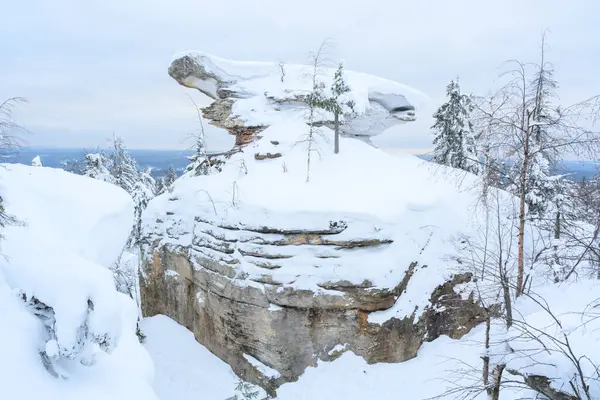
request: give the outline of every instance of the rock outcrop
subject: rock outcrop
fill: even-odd
[[[470,274],[460,275],[439,286],[431,297],[430,304],[419,317],[417,311],[400,318],[393,318],[381,324],[368,322],[368,313],[391,308],[402,295],[416,270],[426,268],[416,263],[396,267],[405,269],[404,278],[389,288],[379,288],[367,279],[355,283],[345,279],[320,281],[312,290],[292,287],[295,281],[330,262],[344,257],[347,253],[366,252],[393,244],[384,237],[363,238],[339,237],[344,231],[335,227],[320,229],[280,229],[270,226],[257,227],[217,225],[196,217],[192,232],[180,232],[167,237],[147,236],[146,256],[143,267],[142,302],[145,315],[166,314],[193,331],[198,341],[231,365],[235,372],[248,381],[259,384],[273,394],[278,386],[285,382],[296,380],[308,366],[315,366],[318,359],[327,360],[331,358],[330,352],[336,345],[345,344],[345,349],[362,356],[369,362],[400,362],[415,357],[422,342],[444,335],[459,338],[484,319],[483,314],[471,298],[464,299],[454,291],[454,286],[471,282]],[[182,234],[191,236],[191,245],[164,244],[181,240]],[[294,271],[295,258],[307,268]],[[248,356],[265,365],[264,369],[248,361]],[[171,219],[156,224],[177,224]],[[245,271],[242,265],[253,266]],[[265,375],[264,370],[277,372]]]
[[[416,157],[394,158],[360,141],[342,137],[340,155],[318,140],[333,134],[327,127],[332,115],[320,114],[318,120],[307,121],[303,101],[311,86],[303,66],[285,65],[285,76],[280,76],[277,63],[238,63],[202,54],[178,56],[168,73],[182,85],[200,90],[215,101],[204,110],[204,116],[237,136],[237,145],[215,174],[181,177],[170,192],[152,200],[145,213],[141,292],[143,315],[166,314],[192,331],[199,342],[228,363],[243,379],[261,385],[272,395],[280,384],[297,379],[308,366],[340,356],[340,347],[363,357],[369,362],[400,362],[415,357],[422,343],[445,334],[458,339],[484,318],[470,292],[470,274],[449,275],[444,252],[454,247],[450,240],[457,226],[467,226],[467,206],[458,206],[471,198],[444,182],[428,183],[433,177]],[[345,136],[373,136],[388,127],[414,119],[415,107],[403,96],[411,91],[398,83],[358,73],[347,73],[348,99],[355,103],[355,114],[342,120]],[[323,75],[326,88],[334,73],[328,69]]]
[[[306,66],[259,62],[238,62],[224,59],[204,53],[195,52],[180,55],[173,60],[168,70],[169,75],[181,85],[198,90],[213,100],[211,104],[203,109],[203,116],[216,126],[225,129],[236,137],[236,145],[241,146],[250,142],[263,130],[279,118],[278,113],[292,110],[302,113],[306,108],[306,100],[312,84]],[[361,92],[362,100],[349,97],[357,105],[356,112],[342,117],[341,134],[348,136],[353,136],[367,139],[397,124],[414,121],[416,117],[415,102],[424,98],[425,96],[411,88],[383,79],[350,71],[346,71],[345,75],[350,87],[357,87],[356,93]],[[322,68],[317,79],[328,86],[333,78],[335,69]],[[313,123],[333,127],[333,116],[329,113],[321,113]],[[410,102],[406,96],[412,97]],[[244,111],[251,111],[249,115]]]

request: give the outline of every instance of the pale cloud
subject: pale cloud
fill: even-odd
[[[19,113],[20,121],[36,133],[27,139],[33,145],[87,147],[102,145],[113,132],[124,137],[131,148],[184,148],[191,143],[185,140],[199,126],[186,94],[201,102],[200,95],[180,87],[166,73],[172,54],[197,48],[226,58],[256,60],[284,60],[288,62],[304,62],[309,51],[316,48],[325,37],[333,42],[331,58],[344,60],[347,68],[378,75],[412,86],[428,94],[433,102],[421,111],[418,122],[387,133],[377,143],[386,147],[426,148],[430,146],[431,112],[443,100],[445,86],[450,79],[459,76],[464,90],[482,93],[492,87],[503,61],[512,57],[535,62],[542,30],[548,29],[550,46],[546,55],[554,62],[561,85],[560,95],[566,102],[600,93],[600,81],[595,78],[600,57],[600,27],[597,23],[600,7],[598,0],[580,0],[569,4],[553,0],[507,0],[500,2],[473,0],[403,2],[387,0],[307,0],[300,2],[268,0],[227,0],[211,2],[193,0],[108,0],[102,1],[56,0],[31,0],[3,5],[4,20],[0,28],[0,97],[25,96],[30,102]],[[233,139],[208,126],[210,147],[218,149],[230,147]]]

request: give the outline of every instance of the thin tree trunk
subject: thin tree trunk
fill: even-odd
[[[336,111],[336,113],[334,113],[334,125],[335,129],[334,146],[334,153],[337,154],[339,153],[339,115]]]
[[[485,349],[486,355],[482,357],[483,363],[482,375],[483,381],[484,386],[489,395],[491,395],[491,389],[489,385],[489,376],[490,372],[489,370],[490,358],[488,353],[490,345],[490,331],[491,325],[490,316],[487,308],[485,308],[486,317],[485,322],[486,325],[485,330]]]
[[[517,274],[516,297],[518,297],[523,293],[524,275],[524,253],[525,231],[525,209],[527,174],[529,159],[529,150],[530,130],[528,126],[525,132],[523,155],[523,162],[520,179],[519,211],[518,251],[518,269]]]
[[[510,294],[510,288],[508,284],[508,279],[505,272],[502,272],[501,283],[503,291],[503,295],[505,303],[506,315],[506,325],[508,330],[511,327],[513,323],[512,306],[512,302]]]
[[[505,366],[499,363],[494,369],[493,374],[492,372],[493,378],[493,386],[491,392],[488,396],[490,400],[499,400],[500,396],[500,393],[502,376]]]

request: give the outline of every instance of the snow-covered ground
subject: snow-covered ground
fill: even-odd
[[[345,353],[333,362],[319,362],[318,368],[308,368],[299,381],[283,385],[278,391],[278,399],[283,400],[313,399],[318,398],[354,400],[369,398],[398,398],[420,400],[440,397],[446,399],[487,399],[481,380],[484,349],[485,326],[481,325],[459,340],[442,337],[423,345],[414,359],[398,364],[381,364],[368,365],[362,358],[351,353]],[[507,335],[500,321],[492,324],[492,343],[498,343],[508,335],[508,342],[515,353],[505,354],[506,369],[518,369],[521,373],[537,374],[550,378],[554,388],[570,392],[569,382],[576,374],[575,365],[564,352],[567,348],[557,343],[553,338],[565,343],[562,333],[566,333],[576,358],[581,358],[582,367],[593,399],[600,398],[600,385],[592,361],[600,359],[598,312],[594,312],[591,307],[597,306],[600,282],[586,281],[574,284],[549,285],[534,296],[553,312],[562,325],[561,329],[544,308],[531,299],[523,298],[515,304],[516,319],[528,323],[527,329],[518,321]],[[505,372],[504,377],[506,381],[501,391],[500,399],[534,399],[545,398],[522,385],[522,379]]]
[[[379,323],[420,313],[428,303],[433,290],[456,272],[474,271],[463,265],[475,254],[477,250],[467,248],[485,233],[488,240],[482,248],[503,256],[517,238],[511,227],[514,199],[505,192],[494,191],[500,228],[501,245],[491,240],[487,216],[483,211],[477,177],[432,164],[407,154],[390,155],[359,140],[341,137],[339,154],[333,154],[333,131],[325,126],[312,129],[308,126],[306,108],[294,101],[291,107],[278,105],[285,97],[310,91],[304,68],[289,65],[283,78],[274,63],[232,62],[201,53],[190,54],[205,69],[205,79],[179,82],[216,98],[217,81],[237,93],[231,112],[237,120],[248,125],[268,125],[258,139],[227,159],[221,172],[206,176],[185,176],[176,182],[172,192],[152,200],[145,216],[145,230],[164,243],[191,247],[193,237],[206,241],[202,255],[227,261],[236,268],[236,279],[243,280],[266,273],[242,256],[254,243],[281,256],[269,274],[282,286],[310,290],[318,294],[324,282],[347,281],[356,284],[366,281],[376,288],[392,288],[402,280],[411,262],[419,264],[393,308],[368,314],[368,322]],[[490,355],[492,365],[506,364],[505,379],[513,381],[503,388],[501,399],[536,398],[509,370],[547,375],[555,389],[569,390],[575,367],[564,344],[567,338],[576,357],[600,358],[596,351],[599,325],[593,315],[598,283],[586,280],[558,285],[546,280],[541,270],[531,272],[535,300],[524,296],[514,301],[514,326],[507,331],[500,320],[492,322],[490,351],[484,349],[484,326],[478,326],[458,341],[444,336],[422,346],[416,358],[403,363],[367,365],[364,360],[348,351],[332,362],[320,362],[316,368],[308,368],[298,381],[285,384],[278,390],[278,400],[392,398],[425,399],[448,394],[450,398],[486,399],[482,381],[482,355]],[[304,244],[277,248],[273,243],[284,236],[275,234],[257,239],[252,230],[324,230],[332,221],[344,221],[345,227],[335,239],[372,238],[394,241],[385,247],[347,252]],[[347,80],[351,90],[346,96],[356,102],[359,113],[367,113],[372,104],[371,93],[378,85],[393,93],[417,94],[401,85],[350,72]],[[215,362],[188,334],[188,350],[178,347],[175,352],[148,346],[151,354],[161,354],[161,364],[170,365],[171,354],[203,353],[200,357],[212,369]],[[585,360],[584,372],[593,396],[600,396],[593,365]],[[182,383],[166,374],[167,378],[156,377],[161,393],[169,393]],[[526,254],[531,255],[541,231],[527,230]],[[483,300],[501,302],[497,290],[482,294]],[[229,256],[210,249],[225,241]],[[474,283],[460,289],[467,297],[475,287]],[[160,337],[162,329],[153,327],[148,335]],[[341,342],[336,350],[345,350]]]
[[[362,357],[346,352],[332,362],[320,362],[317,368],[309,367],[297,382],[288,383],[279,388],[277,400],[302,400],[325,399],[356,400],[368,398],[395,398],[423,400],[445,395],[446,399],[464,398],[483,400],[487,398],[481,382],[482,356],[484,352],[485,325],[480,325],[458,341],[444,336],[423,345],[414,359],[401,363],[389,363],[367,364]],[[514,328],[509,332],[511,346],[515,349],[514,355],[507,355],[507,368],[518,368],[523,372],[542,374],[554,380],[554,387],[567,389],[568,381],[575,373],[573,365],[546,336],[567,333],[576,355],[596,360],[600,359],[598,340],[599,321],[589,316],[585,319],[580,312],[597,300],[600,283],[587,281],[579,283],[560,285],[550,285],[540,293],[563,325],[564,329],[558,329],[544,310],[526,297],[517,303],[515,315],[532,325],[533,336],[525,339],[522,329]],[[143,320],[142,326],[148,337],[146,347],[156,364],[156,380],[154,386],[161,400],[194,399],[200,394],[206,399],[224,399],[232,395],[237,379],[227,364],[223,362],[195,341],[191,332],[163,315]],[[501,391],[501,399],[536,398],[536,393],[518,384],[520,379],[505,373],[505,378],[512,381]],[[505,331],[499,322],[492,325],[492,337],[497,339]],[[589,380],[591,392],[595,396],[600,396],[600,387],[596,380]],[[584,362],[585,374],[593,375],[590,364]],[[540,351],[539,340],[546,342],[547,352]],[[523,348],[529,353],[523,358]],[[336,350],[343,351],[341,344]]]
[[[239,380],[228,365],[211,353],[203,346],[196,342],[192,333],[166,316],[160,315],[144,319],[140,325],[146,337],[144,345],[153,360],[155,368],[155,376],[154,389],[160,400],[193,400],[202,399],[209,400],[216,399],[223,400],[233,396],[236,384]]]
[[[133,210],[131,198],[122,190],[109,184],[56,169],[18,165],[4,165],[0,170],[0,191],[5,209],[23,223],[3,229],[4,240],[0,241],[0,291],[0,399],[89,400],[111,399],[134,400],[157,399],[150,385],[153,375],[152,361],[135,336],[137,308],[132,300],[116,291],[109,267],[118,257],[130,232]],[[32,314],[32,306],[26,306],[25,300],[34,298],[53,309],[55,321],[49,320],[46,328],[40,319]],[[41,351],[46,351],[53,372],[64,377],[55,377],[44,367]]]
[[[309,133],[305,122],[293,120],[271,126],[260,134],[262,138],[231,157],[217,174],[194,177],[185,176],[175,182],[173,191],[152,199],[144,215],[144,230],[163,242],[190,247],[194,233],[211,241],[205,231],[232,241],[249,242],[234,245],[242,251],[253,251],[252,234],[244,233],[245,227],[271,227],[281,229],[328,229],[331,221],[344,221],[348,228],[335,236],[334,240],[380,239],[394,241],[390,245],[356,251],[338,251],[332,246],[266,246],[264,251],[291,256],[277,261],[281,268],[268,271],[274,281],[281,282],[283,286],[320,292],[323,282],[347,281],[356,284],[367,281],[375,288],[390,289],[401,282],[410,264],[416,261],[429,269],[416,271],[398,305],[395,316],[410,315],[418,305],[420,312],[428,302],[431,291],[451,274],[445,257],[454,250],[455,234],[472,230],[475,196],[470,190],[474,182],[473,177],[455,173],[451,169],[435,166],[410,154],[390,155],[357,139],[341,138],[339,155],[333,153],[332,130],[321,128],[315,135],[315,142],[311,156],[310,179],[307,183],[307,143],[303,141]],[[233,252],[239,274],[251,280],[262,276],[266,271]],[[280,153],[281,157],[257,161],[255,154]],[[223,257],[221,253],[205,249],[202,256]],[[218,226],[238,226],[241,230],[222,229]],[[457,181],[462,181],[462,191],[456,189]],[[273,241],[280,240],[281,235],[270,236]]]
[[[2,318],[0,372],[0,393],[2,399],[65,399],[182,400],[199,398],[221,400],[234,395],[238,379],[227,365],[195,341],[191,332],[163,315],[145,319],[140,326],[146,336],[145,351],[134,334],[137,311],[131,300],[115,291],[112,277],[106,268],[116,259],[129,232],[132,213],[131,199],[122,191],[111,185],[51,168],[12,165],[0,170],[1,193],[6,208],[25,224],[5,228],[1,249],[6,258],[0,258],[0,314]],[[362,358],[347,351],[333,362],[320,362],[317,368],[308,368],[298,381],[283,385],[278,391],[278,400],[327,398],[336,399],[391,398],[427,399],[463,387],[471,387],[478,400],[486,398],[480,387],[481,356],[483,352],[484,326],[479,326],[459,341],[443,337],[423,345],[416,358],[403,363],[367,365]],[[536,290],[561,323],[561,328],[542,307],[531,299],[523,298],[517,302],[515,315],[539,331],[526,341],[518,324],[507,333],[495,323],[493,337],[508,336],[510,345],[521,355],[529,353],[528,358],[506,355],[507,366],[531,373],[541,373],[555,379],[556,387],[565,387],[574,374],[574,366],[558,345],[551,347],[547,337],[567,334],[575,355],[600,359],[597,347],[599,322],[594,316],[594,307],[600,287],[597,282],[584,280],[580,282],[539,286]],[[41,322],[28,311],[18,294],[36,297],[54,308],[56,315],[57,346],[64,352],[73,340],[85,313],[80,304],[89,298],[93,300],[95,307],[89,322],[90,327],[111,335],[115,342],[108,354],[95,348],[95,365],[64,364],[68,379],[55,379],[45,369],[39,354],[39,350],[48,350],[46,333]],[[534,394],[527,389],[506,388],[501,398],[533,398]],[[600,386],[591,379],[589,388],[594,396],[600,395]],[[550,351],[542,352],[533,345],[542,339]],[[592,375],[592,365],[584,362],[585,373]],[[345,351],[341,344],[336,350]],[[537,363],[525,362],[534,358]]]
[[[320,284],[333,281],[368,282],[374,288],[392,288],[402,280],[410,263],[420,263],[392,309],[370,313],[367,321],[377,323],[422,312],[435,288],[457,271],[450,269],[459,235],[477,234],[481,224],[474,191],[475,177],[424,162],[411,155],[390,155],[355,139],[341,138],[340,154],[333,154],[332,131],[324,126],[311,131],[299,109],[265,109],[255,96],[267,87],[270,96],[282,97],[294,91],[301,71],[289,66],[288,80],[274,90],[280,80],[272,64],[229,64],[221,59],[209,70],[221,79],[236,81],[234,89],[249,95],[233,107],[245,122],[270,124],[258,140],[231,157],[218,174],[196,177],[186,176],[176,182],[172,191],[153,200],[144,215],[145,230],[172,244],[190,246],[196,229],[211,229],[210,234],[227,242],[227,235],[235,236],[236,277],[245,280],[264,273],[240,254],[254,244],[247,228],[265,227],[283,230],[327,230],[332,222],[343,221],[344,227],[335,240],[368,239],[393,240],[388,246],[349,251],[305,245],[280,246],[281,264],[269,273],[282,286],[321,292]],[[0,398],[60,400],[151,400],[224,399],[234,395],[237,379],[230,367],[195,341],[191,332],[163,315],[145,319],[140,326],[147,339],[142,347],[135,334],[138,311],[133,300],[117,292],[109,267],[116,261],[131,230],[133,210],[131,197],[117,186],[51,168],[10,165],[0,171],[0,191],[5,209],[23,223],[4,228],[0,261]],[[553,386],[566,391],[577,371],[573,360],[579,360],[593,398],[600,398],[600,386],[593,360],[600,360],[600,318],[595,310],[600,284],[589,279],[560,285],[545,282],[534,274],[536,298],[522,297],[514,303],[515,324],[507,332],[498,320],[492,326],[491,360],[523,373],[540,374],[553,379]],[[402,363],[368,365],[341,343],[329,353],[340,358],[308,368],[298,381],[285,384],[278,391],[279,400],[388,398],[425,399],[447,394],[457,398],[469,391],[472,399],[487,398],[480,383],[485,326],[478,326],[458,341],[444,336],[422,346],[416,358]],[[352,73],[348,82],[355,90],[348,95],[362,112],[368,108],[373,86],[391,83]],[[529,390],[514,386],[522,378],[504,375],[514,381],[502,393],[501,399],[535,398]],[[44,321],[33,314],[31,303],[39,301],[52,309],[51,319]],[[247,354],[245,358],[269,376],[279,373]],[[285,235],[265,233],[267,240],[280,241]],[[262,237],[255,243],[274,250]]]
[[[475,342],[482,340],[484,327],[479,327],[459,342],[443,337],[422,347],[417,358],[403,363],[393,364],[384,363],[368,365],[362,357],[346,352],[333,362],[319,362],[318,368],[308,368],[299,381],[283,385],[278,391],[278,400],[310,399],[353,400],[369,398],[399,398],[415,400],[423,400],[443,393],[448,385],[447,379],[456,380],[453,371],[464,368],[463,363],[478,365],[480,350]],[[233,395],[237,380],[230,367],[195,341],[191,332],[163,315],[143,320],[142,327],[147,337],[146,348],[154,360],[156,372],[155,390],[161,400],[184,400],[202,398],[209,400],[225,399]]]

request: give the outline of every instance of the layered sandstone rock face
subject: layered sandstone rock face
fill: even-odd
[[[340,346],[362,356],[369,362],[400,362],[415,357],[422,342],[443,335],[459,338],[482,320],[483,315],[470,298],[465,299],[455,292],[457,285],[470,282],[471,275],[460,275],[436,288],[430,298],[430,303],[417,318],[417,311],[401,318],[394,317],[382,323],[370,323],[368,317],[373,311],[390,309],[403,294],[416,271],[423,273],[427,267],[416,262],[394,267],[406,270],[403,278],[390,287],[376,287],[367,277],[360,282],[344,279],[343,274],[337,280],[324,278],[311,289],[293,287],[296,282],[343,257],[345,253],[365,253],[365,270],[378,261],[376,256],[369,256],[370,251],[390,245],[388,240],[376,236],[369,238],[339,238],[335,230],[305,229],[284,230],[266,226],[256,227],[226,226],[196,218],[192,232],[182,232],[164,237],[149,237],[142,287],[142,302],[145,315],[166,314],[193,331],[198,341],[231,365],[236,372],[248,380],[257,383],[273,392],[281,383],[297,379],[307,366],[315,366],[317,359],[329,360],[338,355],[331,352]],[[165,244],[180,241],[181,234],[190,235],[192,243],[187,245]],[[245,272],[244,263],[252,273]],[[260,362],[249,362],[249,357]]]
[[[193,331],[197,340],[233,367],[234,371],[248,381],[260,384],[272,394],[284,382],[296,380],[308,366],[339,356],[343,351],[351,351],[371,362],[400,362],[415,357],[422,343],[444,334],[459,339],[484,317],[472,299],[471,274],[454,274],[448,255],[454,251],[457,231],[469,227],[470,215],[467,205],[473,198],[468,193],[457,191],[451,183],[440,181],[425,162],[409,155],[396,158],[353,138],[342,138],[340,154],[333,154],[328,114],[320,114],[321,125],[308,124],[300,100],[307,87],[300,66],[289,66],[282,81],[275,63],[238,63],[203,55],[177,57],[168,71],[180,84],[198,89],[215,100],[203,113],[215,124],[237,134],[239,144],[248,143],[224,160],[219,172],[203,176],[185,176],[177,181],[172,191],[154,199],[145,212],[143,262],[141,274],[142,307],[145,315],[166,314]],[[362,74],[348,72],[349,98],[356,103],[357,114],[344,121],[345,136],[365,136],[381,133],[385,127],[413,119],[416,111],[400,84]]]

